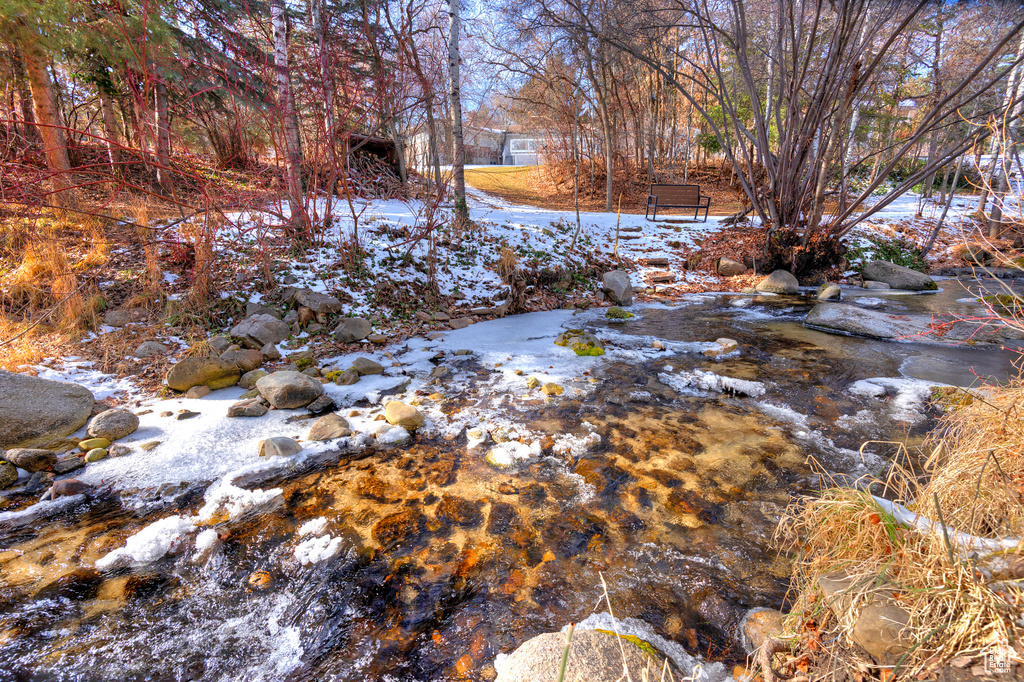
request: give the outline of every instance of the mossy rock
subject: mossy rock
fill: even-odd
[[[606,317],[615,320],[626,320],[634,317],[634,314],[618,306],[613,306],[606,311]]]
[[[953,387],[933,387],[930,396],[931,401],[939,406],[946,411],[953,411],[973,404],[974,396],[969,392],[959,388]]]
[[[998,314],[1003,317],[1014,317],[1024,313],[1024,301],[1017,297],[1011,294],[998,294],[985,296],[976,300],[979,302],[987,304]]]
[[[586,342],[582,341],[572,343],[572,349],[576,354],[578,356],[599,356],[604,355],[604,348],[590,341]]]
[[[342,370],[332,370],[325,375],[325,379],[330,382],[334,382],[342,374]]]
[[[301,371],[311,367],[313,364],[313,359],[310,357],[299,357],[294,360],[294,363],[298,370]]]
[[[555,345],[567,347],[571,344],[574,338],[582,336],[587,333],[580,329],[569,329],[558,336],[554,342]]]

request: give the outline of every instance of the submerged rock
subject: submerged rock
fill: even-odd
[[[592,630],[576,630],[572,636],[564,679],[592,682],[617,682],[624,678],[624,666],[629,672],[632,680],[661,680],[662,662],[633,642],[634,638],[620,637],[611,632]],[[566,642],[564,633],[552,632],[536,636],[519,646],[501,665],[495,682],[549,682],[558,678]],[[673,679],[682,679],[673,668]]]
[[[938,286],[931,277],[915,270],[886,261],[877,260],[869,263],[864,267],[861,274],[865,282],[869,281],[882,282],[887,284],[894,289],[917,291],[937,290]]]
[[[823,301],[840,300],[842,294],[841,289],[838,285],[831,283],[826,283],[821,286],[818,291],[817,299]]]
[[[42,379],[26,375],[0,371],[0,449],[16,447],[30,447],[48,444],[52,441],[69,435],[86,423],[93,409],[94,401],[92,393],[84,387],[73,384]]]
[[[894,315],[849,304],[823,302],[816,304],[805,320],[805,326],[848,334],[882,339],[917,338],[931,333],[929,327],[930,318],[919,316]]]

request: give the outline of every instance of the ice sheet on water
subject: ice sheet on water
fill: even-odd
[[[765,385],[759,382],[728,377],[701,370],[697,369],[676,374],[659,373],[658,380],[680,392],[691,392],[695,389],[720,393],[733,393],[741,396],[758,397],[766,393]]]
[[[195,525],[192,519],[177,515],[173,515],[150,524],[134,535],[128,538],[124,546],[110,552],[95,563],[97,569],[106,570],[125,565],[142,565],[151,563],[161,558],[177,546],[182,537],[194,529]]]
[[[859,396],[879,398],[888,395],[895,395],[886,405],[891,417],[899,421],[914,423],[924,419],[923,406],[930,399],[933,388],[949,386],[943,383],[910,378],[875,377],[857,381],[850,385],[849,392]]]
[[[343,542],[343,538],[335,538],[329,535],[319,535],[302,540],[294,549],[294,555],[300,562],[304,566],[325,561],[335,556],[340,552]]]

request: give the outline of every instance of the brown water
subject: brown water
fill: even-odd
[[[282,487],[283,505],[212,525],[220,537],[211,553],[198,556],[189,543],[147,567],[99,573],[91,566],[135,532],[164,516],[194,514],[202,504],[203,485],[98,497],[54,518],[15,528],[0,526],[0,679],[293,680],[490,680],[493,658],[538,633],[555,630],[602,610],[602,575],[617,616],[643,619],[655,633],[702,657],[733,663],[745,657],[738,642],[738,624],[749,607],[784,605],[789,563],[772,548],[771,536],[783,508],[818,485],[811,459],[830,472],[860,474],[865,468],[854,451],[865,439],[917,439],[929,428],[929,417],[910,423],[893,418],[885,401],[854,396],[845,388],[860,378],[905,375],[970,383],[974,374],[1005,378],[1013,354],[989,348],[944,348],[829,336],[799,326],[810,302],[799,298],[770,298],[740,311],[719,295],[679,308],[649,309],[626,327],[627,334],[683,341],[735,338],[743,354],[719,363],[692,355],[670,355],[639,364],[604,363],[593,371],[594,391],[580,400],[509,399],[508,417],[539,433],[601,435],[600,445],[579,454],[556,453],[549,438],[541,455],[512,470],[494,469],[461,437],[420,439],[398,448],[335,453],[283,478],[249,481],[251,487]],[[679,393],[657,377],[696,369],[765,383],[766,395],[754,398]],[[300,525],[321,517],[342,548],[330,561],[303,566],[294,555]],[[489,370],[465,358],[457,370],[478,377],[477,385],[447,395],[446,409],[455,412],[487,393]],[[938,308],[964,295],[945,293],[897,300],[890,305]]]

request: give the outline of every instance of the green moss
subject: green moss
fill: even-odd
[[[329,372],[328,372],[325,378],[329,381],[334,382],[342,374],[342,370],[334,370]]]
[[[572,344],[572,349],[576,354],[578,356],[600,356],[604,354],[604,349],[592,342],[585,342],[579,341]]]
[[[557,346],[568,347],[574,338],[582,336],[585,332],[581,329],[569,329],[558,336],[554,342]]]
[[[930,395],[930,400],[947,412],[971,405],[974,400],[974,396],[969,392],[956,387],[932,387]]]
[[[1015,317],[1024,314],[1023,305],[1024,301],[1017,297],[1011,294],[998,294],[985,296],[976,300],[990,306],[999,315],[1005,317]]]
[[[310,367],[313,363],[313,359],[309,357],[301,357],[296,359],[295,359],[294,363],[298,370],[301,371]]]
[[[606,317],[614,319],[629,319],[635,316],[631,313],[618,306],[613,306],[606,311]]]
[[[609,630],[597,629],[597,631],[607,635],[616,636],[635,645],[644,651],[657,659],[662,657],[661,653],[649,643],[635,636],[619,634]]]

